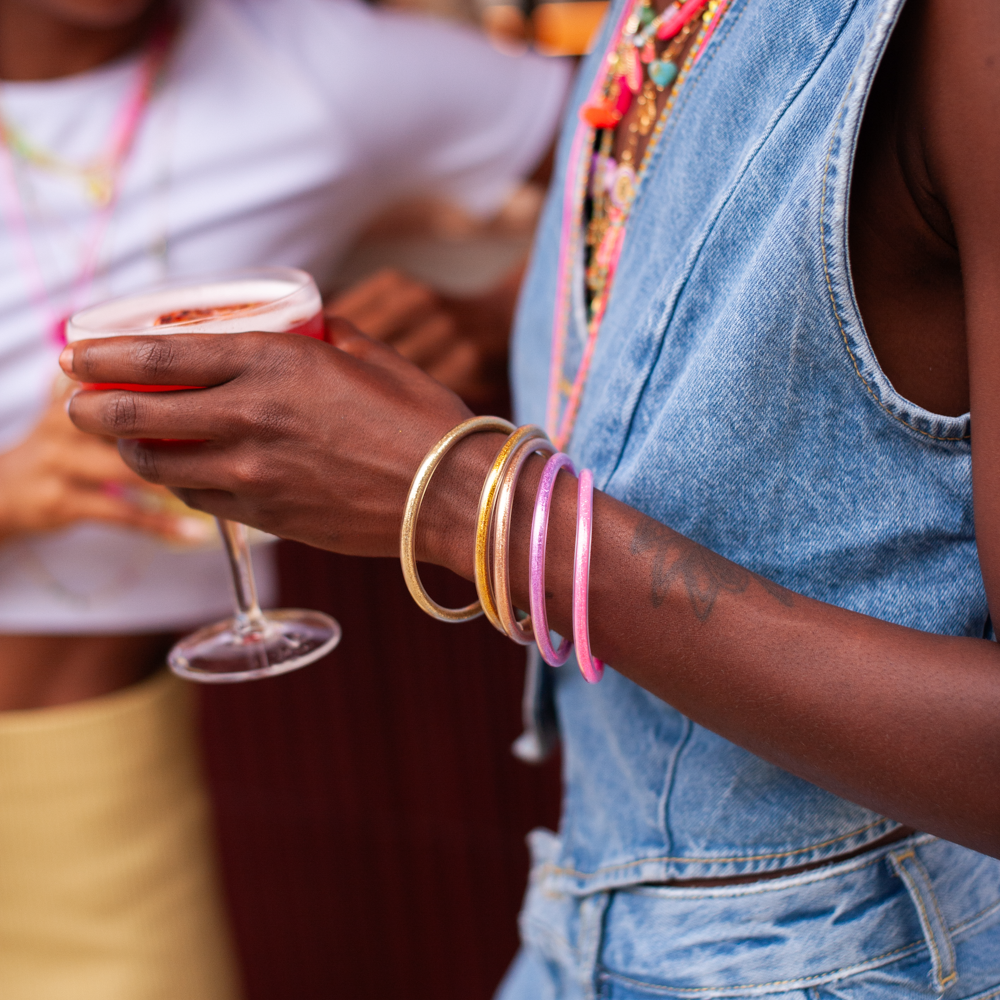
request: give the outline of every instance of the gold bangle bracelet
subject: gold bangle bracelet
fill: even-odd
[[[463,608],[446,608],[434,601],[427,593],[419,577],[416,558],[416,524],[426,491],[434,473],[446,454],[463,438],[479,432],[494,432],[511,433],[515,426],[502,418],[483,416],[468,419],[449,431],[426,455],[413,478],[404,510],[400,538],[400,560],[405,581],[411,595],[418,606],[430,616],[442,621],[459,622],[472,620],[484,612],[479,600]]]
[[[479,601],[488,620],[501,632],[506,632],[499,617],[493,592],[490,544],[493,532],[493,514],[501,480],[509,467],[513,453],[524,442],[530,440],[548,440],[544,431],[535,425],[524,425],[511,434],[498,454],[486,478],[481,493],[476,535],[475,556],[475,583]]]
[[[501,482],[495,507],[493,537],[493,591],[499,618],[508,637],[520,645],[529,645],[535,640],[530,615],[519,622],[511,600],[509,563],[510,535],[514,496],[520,472],[530,456],[536,453],[551,455],[556,452],[555,446],[548,440],[529,439],[523,442],[512,455],[509,466]]]

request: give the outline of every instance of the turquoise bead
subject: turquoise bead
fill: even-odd
[[[672,62],[666,62],[659,60],[653,60],[648,65],[648,69],[649,77],[657,87],[663,88],[669,85],[676,79],[678,72],[677,66]]]

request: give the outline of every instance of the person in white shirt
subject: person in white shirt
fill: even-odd
[[[0,800],[0,994],[7,1000],[57,995],[110,1000],[163,996],[225,1000],[234,990],[205,839],[205,809],[183,693],[156,670],[172,634],[229,614],[230,596],[221,552],[204,545],[204,522],[173,509],[126,470],[112,445],[72,429],[54,387],[61,322],[76,308],[159,281],[263,263],[302,267],[329,288],[339,260],[367,221],[407,197],[439,198],[482,218],[494,213],[550,146],[570,73],[559,61],[501,55],[472,31],[341,0],[190,0],[174,8],[155,0],[0,0]],[[274,569],[266,546],[255,557],[264,604],[275,595]],[[128,850],[106,833],[116,826],[129,829]],[[138,880],[146,887],[132,899],[120,887]],[[116,961],[129,975],[108,974]]]

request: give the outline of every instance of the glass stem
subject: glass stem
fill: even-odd
[[[266,621],[259,606],[248,541],[246,526],[240,523],[218,518],[217,523],[228,557],[237,609],[236,618],[237,631],[245,635],[264,632],[266,626]]]

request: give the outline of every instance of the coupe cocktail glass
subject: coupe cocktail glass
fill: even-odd
[[[253,331],[302,334],[322,340],[324,329],[320,295],[310,275],[292,268],[263,268],[230,273],[199,281],[174,282],[86,309],[73,316],[67,325],[67,341],[134,335],[190,333],[226,334]],[[179,641],[167,656],[170,667],[179,676],[205,683],[230,683],[277,675],[303,667],[327,654],[340,641],[341,628],[333,618],[316,611],[292,609],[262,611],[258,603],[245,525],[217,518],[232,575],[236,607],[236,616],[199,630]],[[101,383],[86,388],[144,391],[177,391],[192,387],[111,383]]]

